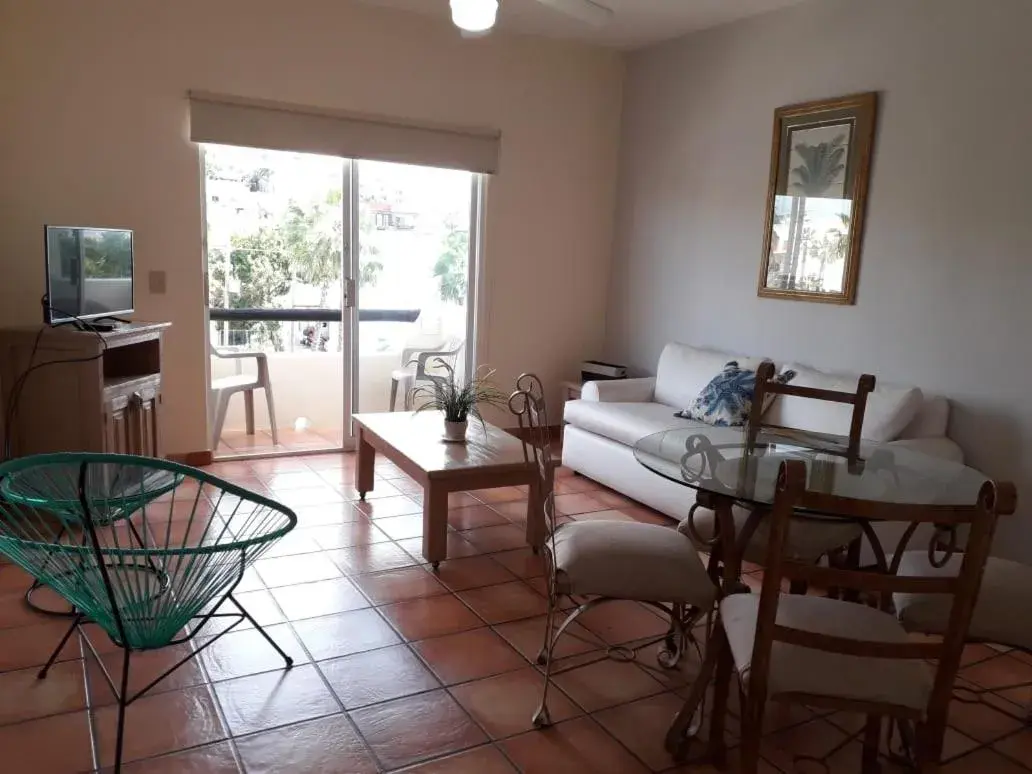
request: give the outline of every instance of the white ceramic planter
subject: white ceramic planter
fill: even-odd
[[[446,440],[454,442],[465,442],[466,436],[468,425],[468,421],[455,422],[444,420],[444,436]]]

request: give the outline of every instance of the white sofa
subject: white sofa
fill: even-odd
[[[633,456],[633,445],[644,436],[675,427],[696,425],[693,421],[675,417],[730,360],[737,360],[743,368],[755,369],[765,358],[747,357],[670,342],[661,355],[655,377],[585,383],[580,400],[566,402],[564,412],[563,465],[680,521],[686,517],[695,500],[694,493],[684,486],[661,478],[638,463]],[[950,404],[945,398],[926,395],[918,388],[879,383],[868,399],[862,436],[869,441],[888,442],[960,463],[963,456],[960,447],[946,436]],[[768,409],[770,422],[793,428],[848,435],[851,406],[780,395]],[[795,364],[783,366],[798,372],[791,384],[855,392],[857,376],[834,375]]]

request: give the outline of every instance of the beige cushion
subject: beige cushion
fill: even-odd
[[[863,439],[878,442],[886,442],[896,439],[915,417],[922,406],[923,398],[921,390],[915,387],[895,386],[877,382],[875,390],[868,396],[862,431]],[[804,430],[841,435],[849,435],[853,409],[851,405],[794,396],[780,395],[764,417],[765,423]],[[831,374],[794,364],[785,366],[785,370],[794,370],[797,374],[790,384],[795,386],[856,393],[858,376]]]
[[[862,535],[862,528],[854,522],[842,520],[822,520],[794,518],[791,524],[786,554],[790,558],[803,562],[814,563],[829,552],[845,547],[855,539]],[[746,549],[744,559],[761,565],[766,560],[769,540],[769,517],[763,519],[757,527]],[[699,507],[693,516],[696,533],[704,540],[710,540],[714,533],[716,517],[712,509]],[[747,508],[736,505],[731,509],[737,535],[744,526],[750,512]],[[678,527],[678,531],[691,537],[686,518]]]
[[[949,421],[950,409],[950,404],[948,399],[942,396],[932,395],[924,391],[922,403],[915,416],[905,428],[899,434],[898,439],[936,438],[946,436]]]
[[[796,693],[843,698],[858,701],[884,702],[917,710],[926,709],[933,683],[933,671],[924,661],[850,656],[776,642],[772,646],[769,674],[768,695],[772,698],[780,694]],[[892,615],[867,606],[821,597],[782,594],[780,598],[777,617],[778,624],[807,631],[867,641],[902,643],[907,642],[907,633]],[[752,658],[760,596],[755,594],[736,594],[725,598],[720,605],[720,612],[736,667],[744,682],[748,679]]]
[[[691,541],[672,528],[656,525],[618,521],[584,521],[563,524],[556,530],[554,556],[560,589],[565,593],[594,596],[605,596],[623,599],[688,604],[703,608],[710,608],[715,601],[716,589]]]
[[[679,410],[688,407],[707,384],[722,371],[727,362],[737,360],[742,369],[755,371],[765,359],[761,357],[749,357],[672,342],[666,345],[658,361],[654,397],[656,402],[675,407]]]
[[[1004,559],[990,558],[986,565],[978,599],[969,628],[968,640],[996,643],[1032,650],[1032,567]],[[935,594],[896,594],[893,599],[899,619],[908,631],[935,634],[945,634],[952,605],[952,596]],[[963,556],[958,554],[951,558],[943,568],[933,568],[928,560],[927,551],[913,551],[905,553],[897,573],[901,576],[933,577],[956,576],[959,572]]]

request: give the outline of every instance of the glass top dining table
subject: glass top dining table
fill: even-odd
[[[780,463],[787,459],[803,460],[807,469],[807,488],[811,491],[867,501],[915,505],[973,506],[987,477],[979,471],[958,462],[935,457],[892,443],[862,443],[858,456],[851,458],[846,454],[846,439],[842,437],[780,428],[762,428],[753,438],[746,427],[718,427],[701,424],[676,428],[642,437],[635,446],[634,455],[640,464],[663,477],[696,490],[748,505],[767,506],[773,504]]]

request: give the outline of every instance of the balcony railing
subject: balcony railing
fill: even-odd
[[[272,352],[289,352],[298,349],[316,351],[339,351],[341,338],[339,327],[343,318],[343,309],[294,307],[290,308],[211,308],[208,313],[212,324],[212,342],[215,346],[254,349]],[[422,309],[359,309],[359,323],[392,323],[397,326],[415,323],[421,313]],[[280,328],[280,323],[288,323],[290,327],[285,330]]]
[[[227,321],[301,322],[340,322],[343,318],[343,309],[304,308],[244,309],[211,308],[208,313],[212,322]],[[421,313],[421,309],[359,309],[359,322],[393,322],[412,323],[416,321]]]

